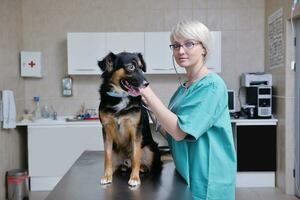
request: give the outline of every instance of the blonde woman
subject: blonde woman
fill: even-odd
[[[210,32],[206,26],[199,22],[195,21],[183,21],[174,26],[170,38],[171,43],[170,47],[173,52],[173,56],[177,64],[185,69],[186,73],[186,81],[180,85],[172,97],[168,107],[165,106],[152,90],[149,86],[140,89],[140,94],[147,103],[153,114],[160,123],[162,132],[166,135],[177,170],[187,183],[195,199],[231,200],[235,199],[236,156],[234,146],[230,118],[228,108],[227,89],[223,80],[216,74],[208,70],[206,63],[211,51],[211,37]]]

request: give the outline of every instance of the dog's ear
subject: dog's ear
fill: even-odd
[[[146,66],[145,62],[141,53],[139,53],[137,54],[141,62],[142,66],[143,73],[144,72],[146,72]]]
[[[114,53],[110,52],[103,60],[99,61],[98,60],[98,65],[103,72],[106,71],[110,72],[111,71],[112,71],[115,58],[116,58],[116,55]]]

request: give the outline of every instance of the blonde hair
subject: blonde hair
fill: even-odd
[[[209,30],[205,25],[198,21],[179,21],[173,28],[171,32],[170,39],[172,41],[176,41],[178,36],[179,37],[183,37],[183,38],[195,40],[201,42],[206,51],[205,58],[206,59],[208,58],[211,53],[212,49],[211,48],[211,44],[212,40],[210,31]]]

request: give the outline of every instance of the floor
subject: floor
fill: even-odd
[[[236,191],[236,200],[300,200],[294,196],[288,195],[283,194],[279,189],[269,188],[238,188]]]
[[[236,191],[236,200],[300,200],[294,196],[286,195],[281,192],[277,189],[271,188],[238,188]],[[44,200],[48,194],[48,192],[31,192],[30,195],[30,200]]]

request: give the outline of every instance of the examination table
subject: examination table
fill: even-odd
[[[152,176],[145,174],[141,174],[141,185],[137,187],[130,187],[127,182],[128,182],[130,173],[118,171],[114,173],[112,184],[106,185],[100,185],[100,179],[104,172],[103,168],[104,158],[104,153],[99,151],[85,151],[73,165],[49,194],[46,200],[141,200],[169,200],[180,199],[188,200],[193,198],[185,182],[175,170],[173,161],[164,161],[163,168],[160,175]]]

